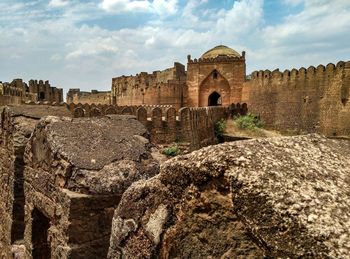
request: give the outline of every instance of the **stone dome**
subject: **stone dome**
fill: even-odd
[[[242,56],[236,51],[228,47],[223,45],[219,45],[209,50],[202,55],[201,58],[215,58],[219,56],[237,57],[238,58]]]

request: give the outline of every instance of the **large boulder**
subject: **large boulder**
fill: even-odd
[[[308,135],[233,142],[204,148],[185,156],[181,156],[168,161],[162,166],[160,174],[150,179],[134,183],[124,194],[114,214],[108,258],[262,258],[266,257],[281,258],[350,258],[350,141],[327,139],[317,135]]]
[[[144,126],[132,116],[125,116],[111,115],[106,117],[92,118],[73,118],[45,117],[37,125],[27,145],[25,155],[24,185],[25,201],[25,225],[24,240],[27,257],[40,258],[106,258],[108,250],[113,213],[124,191],[135,181],[152,177],[159,172],[159,164],[152,156],[148,133]]]
[[[24,150],[32,132],[42,116],[52,115],[61,116],[71,116],[70,112],[64,106],[31,105],[0,107],[0,120],[1,124],[0,131],[0,184],[2,187],[0,190],[0,258],[10,258],[11,243],[12,244],[23,239],[24,225],[24,203],[23,180],[24,161],[23,160]]]

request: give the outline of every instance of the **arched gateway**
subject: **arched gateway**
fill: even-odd
[[[202,82],[199,87],[199,105],[197,105],[201,107],[205,106],[230,105],[230,87],[229,83],[225,77],[218,71],[215,68]]]
[[[208,106],[218,106],[222,104],[221,97],[221,95],[217,92],[215,91],[209,95],[208,100]]]
[[[189,54],[188,59],[187,84],[188,90],[187,101],[187,105],[190,106],[200,107],[221,105],[226,106],[230,105],[232,103],[240,102],[242,97],[242,89],[245,78],[245,53],[240,54],[227,46],[219,45],[206,52],[198,59],[192,59]]]

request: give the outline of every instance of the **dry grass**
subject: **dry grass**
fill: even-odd
[[[256,138],[260,138],[273,137],[282,136],[282,134],[276,131],[266,130],[261,128],[257,128],[253,130],[244,129],[240,129],[236,124],[234,120],[229,119],[226,124],[226,128],[225,135],[237,136],[238,137]]]

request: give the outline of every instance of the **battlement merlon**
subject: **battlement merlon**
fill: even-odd
[[[217,63],[224,62],[241,61],[245,61],[245,58],[246,52],[244,51],[243,50],[241,56],[234,57],[222,55],[218,55],[217,57],[213,58],[198,58],[192,59],[191,55],[187,55],[187,58],[188,64],[199,63]]]
[[[326,65],[327,66],[321,65],[316,66],[318,67],[310,66],[307,69],[303,67],[297,69],[293,68],[291,71],[287,69],[282,72],[278,69],[276,69],[271,72],[270,70],[264,70],[256,71],[252,72],[251,76],[252,80],[259,80],[273,78],[278,78],[286,80],[293,79],[304,78],[308,76],[316,75],[314,76],[332,75],[345,69],[350,69],[350,61],[345,62],[340,60],[335,66],[332,62]]]

